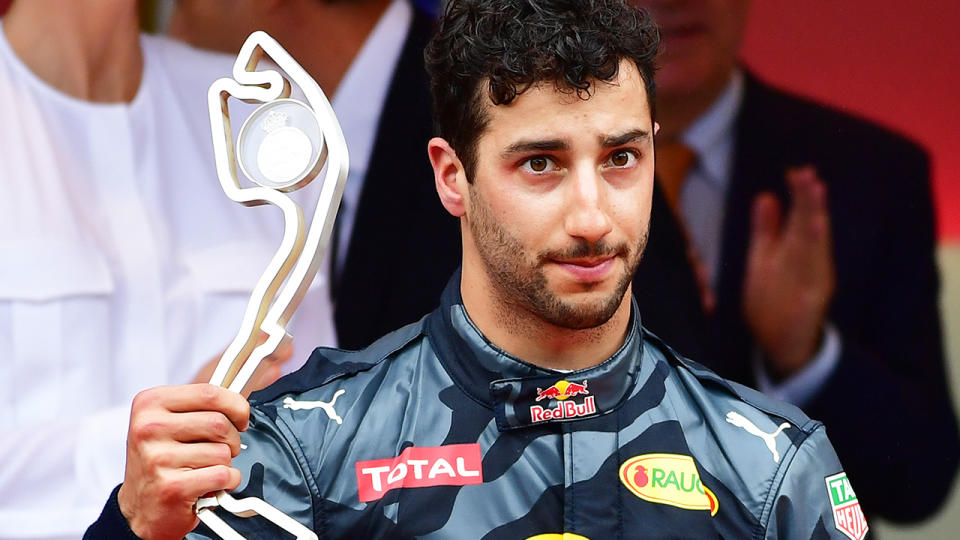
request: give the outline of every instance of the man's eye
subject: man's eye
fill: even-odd
[[[555,168],[555,164],[552,159],[542,156],[538,156],[527,159],[521,167],[528,172],[537,173],[543,173]]]
[[[635,162],[637,158],[636,154],[632,151],[628,150],[619,150],[610,155],[609,162],[612,166],[620,168],[632,166]]]

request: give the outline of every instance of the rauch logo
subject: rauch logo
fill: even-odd
[[[692,457],[685,455],[658,453],[635,456],[625,461],[620,468],[620,477],[623,484],[636,496],[650,502],[669,505],[690,510],[709,510],[711,517],[718,512],[718,502],[714,494],[702,482]]]

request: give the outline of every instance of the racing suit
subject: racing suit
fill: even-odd
[[[318,348],[300,371],[251,396],[251,427],[241,435],[245,447],[233,462],[244,474],[237,496],[259,496],[326,538],[664,538],[862,538],[867,524],[821,423],[808,419],[800,410],[723,379],[697,364],[682,358],[641,327],[635,304],[624,345],[611,358],[596,366],[573,372],[558,372],[526,363],[495,347],[471,322],[459,296],[459,272],[446,288],[439,308],[418,322],[386,336],[361,352]],[[88,532],[89,538],[132,536],[116,505],[116,489],[100,520]],[[278,537],[278,529],[259,517],[240,518],[215,510],[247,538]],[[200,527],[190,537],[217,537]]]

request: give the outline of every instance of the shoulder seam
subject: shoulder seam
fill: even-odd
[[[410,335],[375,356],[373,360],[368,362],[353,362],[349,360],[372,349],[379,341],[360,351],[347,351],[326,347],[317,347],[305,364],[296,371],[286,375],[267,388],[253,393],[250,397],[251,404],[259,405],[273,402],[281,396],[290,393],[300,393],[322,387],[334,381],[353,376],[362,372],[369,371],[412,343],[420,337],[425,336],[420,323],[414,323],[395,332],[409,331]],[[311,371],[311,366],[319,365],[320,360],[313,361],[319,351],[331,351],[341,355],[347,365],[339,364],[326,358],[323,360],[334,366],[326,373],[319,369]],[[420,327],[420,331],[414,332],[410,327]],[[326,375],[321,379],[317,380],[321,375]]]
[[[810,419],[802,427],[798,427],[804,435],[803,439],[796,446],[789,458],[782,460],[774,475],[769,488],[764,506],[753,537],[757,539],[762,539],[768,528],[773,505],[782,485],[789,467],[798,454],[801,448],[817,430],[822,427],[822,422]]]
[[[318,524],[323,521],[321,513],[322,509],[321,498],[312,468],[311,468],[300,443],[296,437],[291,427],[278,415],[275,422],[284,439],[291,448],[300,467],[301,473],[311,494],[311,502],[313,521],[312,526],[312,530],[316,531]],[[268,419],[270,415],[266,415]],[[321,529],[325,531],[325,527]]]

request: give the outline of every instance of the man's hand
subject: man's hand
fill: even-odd
[[[199,523],[192,507],[199,497],[211,492],[236,489],[241,480],[241,473],[229,465],[240,450],[239,432],[247,428],[249,417],[249,405],[243,397],[233,392],[208,384],[194,384],[183,386],[154,388],[137,394],[133,402],[127,446],[125,480],[118,493],[119,508],[132,529],[139,537],[153,539],[182,538]]]
[[[768,370],[776,378],[785,378],[805,366],[817,351],[821,340],[827,311],[835,289],[835,276],[831,248],[830,220],[826,204],[826,189],[812,165],[788,171],[786,179],[793,201],[786,223],[782,223],[782,210],[775,196],[765,192],[754,200],[752,229],[744,287],[744,313],[745,319],[764,355]]]

